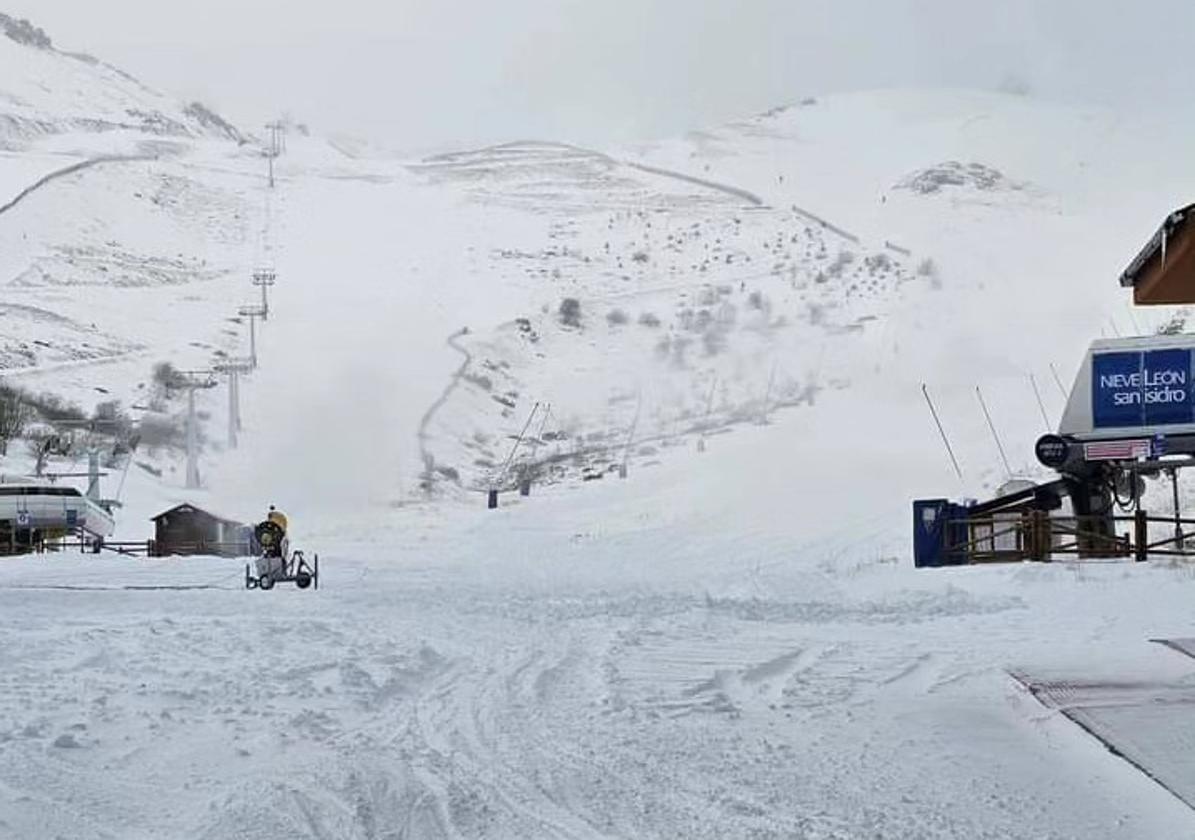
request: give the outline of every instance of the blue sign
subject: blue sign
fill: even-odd
[[[1148,427],[1195,423],[1195,383],[1192,379],[1192,351],[1188,348],[1102,353],[1094,355],[1092,373],[1092,402],[1093,424],[1095,428]]]
[[[67,509],[65,512],[66,523],[68,527],[75,527],[77,524],[78,514],[77,510],[71,509]]]

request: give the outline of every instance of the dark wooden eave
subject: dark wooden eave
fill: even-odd
[[[208,518],[213,521],[219,522],[236,527],[244,527],[243,523],[223,517],[189,503],[181,503],[150,518],[150,521],[156,522],[163,518],[181,511],[188,513],[194,513]]]
[[[1121,286],[1133,289],[1134,303],[1138,305],[1170,305],[1195,303],[1195,205],[1189,205],[1168,215],[1158,230],[1120,276]]]

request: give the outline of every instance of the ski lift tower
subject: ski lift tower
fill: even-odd
[[[87,498],[101,504],[115,504],[114,500],[102,500],[99,483],[99,479],[108,474],[100,471],[100,448],[93,440],[89,440],[86,449],[88,457],[88,473],[62,473],[44,472],[43,457],[39,457],[35,466],[35,478],[44,476],[53,482],[62,477],[88,477]],[[91,418],[83,420],[63,420],[55,421],[56,426],[71,429],[83,429],[92,435],[104,429],[118,429],[123,425],[122,421]],[[39,456],[44,456],[49,450],[52,441],[48,440]],[[129,445],[129,440],[119,440],[116,446]]]
[[[253,285],[261,287],[262,300],[260,317],[264,321],[268,319],[269,306],[268,299],[268,289],[274,285],[276,280],[276,272],[273,268],[267,267],[259,267],[253,271]]]
[[[250,352],[249,359],[254,369],[257,365],[256,338],[256,320],[260,318],[264,319],[268,310],[263,306],[244,306],[239,308],[238,312],[239,316],[248,318],[250,330]]]
[[[187,489],[198,489],[200,485],[198,466],[198,433],[195,403],[195,391],[216,387],[217,383],[214,372],[209,370],[202,371],[179,371],[175,380],[169,387],[188,391],[188,412],[186,434],[187,468],[185,485]]]
[[[213,365],[214,372],[228,375],[229,395],[228,434],[228,445],[230,449],[236,449],[238,445],[237,433],[242,429],[239,396],[239,381],[241,375],[247,374],[253,370],[254,366],[253,362],[247,358],[227,358]]]
[[[283,152],[286,125],[281,119],[265,125],[270,134],[268,148],[266,152],[269,168],[269,188],[275,188],[275,169],[274,160]]]

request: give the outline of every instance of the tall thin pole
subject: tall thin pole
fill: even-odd
[[[127,456],[120,482],[115,495],[115,499],[119,501],[122,497],[123,489],[133,458],[133,451],[130,451]]]
[[[1006,473],[1011,479],[1012,471],[1003,446],[998,435],[979,386],[976,386],[976,392],[984,415],[986,419],[1006,470]]]
[[[278,153],[277,123],[271,122],[266,127],[269,133],[269,145],[266,154],[268,159],[269,171],[269,186],[271,189],[275,187],[274,166],[274,160]]]
[[[276,272],[271,268],[259,268],[254,271],[252,283],[261,287],[262,301],[259,317],[264,321],[268,319],[269,309],[267,288],[275,284],[276,280]]]
[[[237,433],[238,429],[237,414],[237,375],[236,371],[230,369],[228,373],[229,404],[228,411],[228,447],[233,450],[237,449],[238,445]]]
[[[282,153],[283,148],[282,141],[285,134],[284,130],[285,126],[281,120],[276,120],[266,125],[269,135],[269,146],[266,153],[269,161],[269,172],[270,174],[269,185],[272,189],[275,185],[274,170],[274,159]]]
[[[1047,434],[1051,431],[1051,424],[1033,373],[1029,372],[1029,379],[1038,405],[1041,412]]]
[[[256,348],[256,319],[264,317],[265,311],[264,307],[243,306],[238,309],[238,314],[249,319],[250,354],[247,360],[251,368],[256,368],[258,362]],[[254,283],[256,284],[259,277],[263,276],[265,272],[254,272]]]
[[[1132,324],[1136,335],[1142,335],[1139,323],[1135,317],[1131,309],[1126,310],[1129,319]]]
[[[529,427],[540,407],[541,403],[537,401],[528,417],[526,422],[522,430],[516,440],[498,476],[499,482],[504,476],[509,466],[524,438]]]
[[[200,485],[198,462],[198,420],[195,401],[195,390],[206,389],[217,386],[213,371],[182,371],[179,376],[180,380],[176,387],[185,389],[187,394],[186,454],[187,460],[185,485],[187,489],[197,489]]]
[[[239,433],[243,428],[239,394],[240,380],[240,369],[233,369],[232,374],[233,410],[234,408],[235,427]]]
[[[922,383],[922,392],[941,437],[947,452],[958,478],[962,481],[963,477],[959,464],[944,429],[936,409],[928,391],[927,385]]]
[[[88,450],[88,488],[86,494],[88,498],[98,501],[101,495],[99,483],[100,479],[99,458],[99,449],[94,446]]]
[[[712,410],[715,393],[718,382],[718,377],[716,371],[715,373],[707,399],[706,411],[705,414],[707,420],[712,413]]]
[[[230,448],[237,448],[237,433],[243,430],[240,403],[240,379],[242,375],[250,372],[252,368],[251,362],[246,358],[227,359],[215,365],[214,371],[228,375],[229,400],[228,413],[229,442]]]
[[[1068,398],[1068,394],[1066,389],[1063,384],[1055,366],[1052,361],[1049,366],[1054,380],[1065,403]]]
[[[538,435],[537,436],[541,443],[543,442],[543,437],[546,429],[546,425],[551,413],[551,405],[549,402],[545,407]]]
[[[706,444],[705,440],[706,430],[712,411],[716,388],[718,383],[718,377],[715,371],[706,403],[706,409],[699,428],[699,436],[697,442],[697,448],[698,452],[704,452],[706,448]],[[625,474],[625,463],[623,470]]]
[[[250,358],[253,366],[257,367],[256,338],[256,331],[255,327],[256,319],[255,315],[250,315]]]
[[[1181,550],[1185,548],[1184,542],[1185,538],[1182,526],[1178,485],[1178,469],[1172,467],[1167,469],[1172,482],[1173,498],[1174,522],[1175,522],[1174,531],[1176,547]]]
[[[771,369],[767,386],[765,393],[761,418],[761,422],[766,423],[769,407],[770,399],[774,383],[776,371],[776,365],[774,362]]]
[[[199,477],[197,460],[198,454],[197,420],[195,405],[195,389],[188,387],[188,415],[186,441],[187,456],[186,479],[186,489],[195,489],[199,488]]]
[[[619,471],[620,478],[626,478],[628,469],[629,454],[641,415],[642,399],[641,389],[638,394],[635,414],[629,430]]]

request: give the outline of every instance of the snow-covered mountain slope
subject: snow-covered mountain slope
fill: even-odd
[[[57,50],[37,27],[0,16],[0,290],[0,372],[7,385],[55,393],[86,415],[97,402],[118,399],[125,407],[158,403],[150,377],[154,366],[166,360],[185,367],[206,366],[213,354],[232,353],[241,341],[241,328],[228,320],[251,296],[234,293],[256,259],[265,259],[265,201],[252,187],[265,176],[259,149],[244,144],[239,132],[199,105],[185,106],[96,59]]]
[[[415,168],[434,183],[463,187],[473,202],[486,207],[520,206],[542,220],[547,239],[538,248],[503,247],[488,254],[490,279],[530,295],[534,305],[505,323],[476,328],[452,341],[467,360],[455,389],[422,428],[428,483],[446,477],[462,487],[510,486],[520,479],[600,478],[628,457],[652,457],[687,434],[719,433],[741,422],[763,422],[775,406],[813,404],[820,389],[847,387],[856,350],[867,346],[867,327],[889,308],[906,284],[925,285],[903,255],[881,245],[872,248],[789,207],[769,207],[746,191],[659,169],[650,170],[597,153],[546,144],[521,144],[434,159]],[[530,417],[527,442],[505,470],[509,440]]]
[[[1178,164],[1192,128],[1166,115],[1124,115],[999,94],[968,91],[880,91],[823,98],[685,138],[634,150],[640,160],[738,184],[775,206],[796,205],[868,242],[907,249],[934,280],[935,294],[904,297],[905,305],[891,311],[875,361],[881,387],[898,383],[911,395],[922,380],[935,389],[957,434],[976,439],[975,451],[964,453],[973,474],[996,452],[978,415],[974,387],[984,387],[1010,450],[1024,454],[1044,424],[1027,378],[1034,376],[1055,422],[1062,405],[1055,372],[1067,388],[1085,346],[1094,337],[1152,331],[1173,314],[1167,310],[1133,311],[1115,279],[1166,212],[1189,201],[1195,186],[1195,174]]]
[[[46,33],[30,23],[0,14],[0,149],[19,150],[34,146],[54,146],[63,151],[82,145],[91,150],[111,146],[114,139],[99,139],[100,134],[126,143],[130,135],[147,141],[156,138],[216,138],[234,141],[243,139],[236,128],[199,103],[184,105],[147,86],[121,70],[88,55],[58,50]]]
[[[243,340],[240,328],[227,320],[254,297],[240,290],[258,253],[264,256],[260,227],[265,211],[260,197],[249,192],[260,175],[257,159],[244,157],[236,145],[206,144],[172,157],[105,159],[38,184],[0,215],[0,372],[12,383],[37,390],[52,390],[89,411],[97,400],[120,399],[126,406],[145,402],[150,374],[156,364],[167,361],[183,367],[205,366],[214,352],[233,352]]]
[[[1036,384],[1052,417],[1088,339],[1113,330],[1153,330],[1164,316],[1129,312],[1114,275],[1182,188],[1141,163],[1166,152],[1151,124],[992,93],[878,92],[826,99],[652,147],[609,153],[528,141],[408,163],[344,155],[319,139],[294,137],[279,171],[300,194],[358,195],[356,213],[405,220],[388,259],[407,273],[401,291],[445,316],[420,315],[420,342],[442,362],[411,423],[394,432],[405,464],[381,495],[402,499],[533,481],[581,483],[612,474],[624,460],[652,465],[669,451],[687,452],[745,424],[770,423],[775,412],[814,410],[832,428],[845,421],[826,401],[853,406],[846,419],[883,416],[883,435],[917,441],[902,498],[942,489],[985,495],[1006,477],[975,396],[982,387],[1015,470],[1033,473],[1031,443],[1046,425],[1031,388]],[[252,293],[245,278],[289,213],[261,188],[261,159],[230,144],[191,142],[177,157],[108,162],[50,181],[8,210],[3,267],[14,296],[7,358],[33,383],[39,365],[83,358],[110,358],[140,347],[135,365],[59,373],[44,382],[82,401],[116,394],[135,402],[157,361],[193,367],[245,340],[225,318]],[[335,238],[355,243],[332,264],[319,252],[304,256],[335,276],[359,273],[362,236],[332,227],[306,231],[313,248]],[[922,402],[920,383],[929,383],[964,466],[965,485],[957,486]],[[33,334],[42,310],[94,330],[71,349]],[[58,234],[53,213],[69,200],[94,218],[81,228],[70,214]],[[385,301],[392,287],[370,280],[351,299]],[[208,415],[219,419],[221,395],[213,392]],[[310,295],[313,316],[326,290],[316,287]],[[223,437],[213,420],[207,437]]]
[[[1008,478],[976,396],[981,387],[1014,473],[1036,474],[1031,442],[1059,415],[1064,391],[1089,340],[1108,330],[1154,330],[1170,312],[1132,312],[1114,278],[1179,190],[1170,179],[1123,181],[1117,155],[1131,167],[1163,146],[1149,124],[1124,120],[1087,166],[1095,175],[1045,181],[1060,147],[1087,142],[1092,113],[1009,97],[949,92],[867,94],[800,108],[793,119],[824,106],[809,139],[764,130],[777,116],[719,130],[719,153],[702,155],[688,140],[651,149],[603,153],[533,142],[442,156],[398,168],[381,159],[324,164],[320,145],[295,143],[293,158],[284,158],[280,216],[304,231],[291,234],[278,299],[291,295],[298,319],[281,372],[265,368],[254,377],[259,428],[273,427],[270,406],[285,405],[296,371],[355,370],[344,385],[331,373],[319,373],[323,401],[269,444],[270,458],[240,452],[226,482],[213,461],[214,498],[295,472],[296,504],[318,518],[332,497],[353,499],[347,509],[459,488],[470,505],[491,482],[509,490],[522,475],[575,487],[614,477],[625,457],[631,474],[677,460],[701,471],[703,452],[745,432],[766,448],[744,457],[741,477],[722,475],[783,532],[797,490],[850,486],[852,510],[884,511],[885,551],[906,551],[908,499],[927,494],[987,495]],[[957,482],[922,398],[921,383],[929,384],[962,465],[965,480]],[[988,134],[958,133],[977,113],[1016,141],[1017,158],[992,156],[1002,145]],[[836,492],[816,516],[806,499],[800,521],[816,533],[825,521],[842,522],[842,496]],[[896,153],[873,162],[859,133],[881,133]],[[1136,207],[1155,206],[1147,216],[1116,200],[1118,183]],[[373,394],[369,416],[357,411],[354,394]],[[287,452],[326,453],[287,465]],[[291,326],[270,324],[267,346]],[[364,429],[362,434],[328,436],[333,428]],[[374,472],[359,469],[375,449]]]
[[[1079,359],[1092,337],[1155,330],[1172,312],[1133,313],[1114,279],[1155,225],[1195,184],[1172,165],[1186,137],[1181,126],[1162,132],[1155,117],[1131,118],[1004,95],[964,91],[886,91],[826,98],[666,143],[610,154],[528,142],[432,159],[414,168],[435,185],[457,188],[479,206],[523,211],[543,219],[546,232],[536,249],[504,248],[490,255],[489,275],[540,295],[537,305],[495,329],[482,326],[452,341],[465,363],[459,382],[423,429],[425,482],[511,486],[520,476],[599,478],[629,457],[654,461],[660,449],[767,418],[772,407],[814,404],[820,392],[851,390],[883,405],[884,435],[897,426],[922,439],[917,463],[949,488],[959,489],[937,444],[919,386],[928,383],[964,462],[964,492],[983,496],[1007,477],[974,391],[981,387],[1016,472],[1034,474],[1031,442],[1055,421]],[[530,443],[505,461],[525,423]]]
[[[1044,427],[1028,378],[1033,373],[1055,418],[1061,401],[1050,366],[1069,378],[1088,340],[1104,329],[1157,326],[1160,315],[1129,314],[1115,274],[1184,190],[1184,170],[1152,164],[1189,141],[1189,133],[1081,110],[971,92],[881,92],[825,100],[646,149],[601,151],[530,142],[406,162],[344,154],[316,138],[291,137],[272,192],[259,155],[223,140],[176,137],[147,151],[139,128],[114,153],[155,159],[104,161],[33,186],[58,168],[46,150],[99,147],[77,128],[5,159],[29,172],[4,183],[17,202],[0,215],[0,329],[9,379],[81,404],[120,398],[147,424],[180,410],[148,377],[159,360],[194,370],[246,347],[244,327],[227,319],[255,294],[248,275],[261,259],[277,267],[270,318],[259,334],[260,367],[244,381],[241,448],[225,451],[225,387],[200,394],[205,490],[183,491],[178,448],[141,446],[124,483],[120,537],[145,538],[146,517],[181,499],[248,521],[273,502],[291,514],[293,543],[323,556],[321,591],[245,593],[239,561],[33,558],[0,564],[0,627],[17,642],[0,649],[0,836],[351,837],[1171,837],[1191,834],[1190,810],[1027,696],[1006,671],[1189,681],[1182,659],[1144,641],[1186,627],[1194,582],[1187,571],[1149,565],[913,571],[907,559],[910,496],[985,493],[1007,478],[973,393],[981,385],[1015,468],[1032,468],[1030,442]],[[964,468],[958,485],[921,399],[929,382]],[[507,492],[495,512],[475,490],[532,476],[530,498]],[[14,450],[0,470],[26,472],[28,456]],[[178,780],[164,809],[161,778]]]

